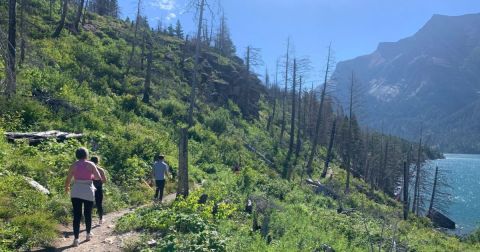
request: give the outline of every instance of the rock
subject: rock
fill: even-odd
[[[153,239],[148,241],[147,240],[147,245],[151,247],[156,246],[157,242],[157,241]]]
[[[50,194],[49,190],[47,189],[43,186],[34,180],[30,178],[26,177],[26,181],[28,182],[30,186],[39,192],[43,194],[48,195]]]

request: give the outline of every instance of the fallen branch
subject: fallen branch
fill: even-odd
[[[263,154],[257,151],[254,147],[247,143],[245,143],[244,146],[250,151],[254,153],[258,156],[271,167],[275,167],[274,163],[270,160]]]
[[[309,178],[310,179],[306,179],[306,183],[314,187],[316,193],[321,193],[326,196],[330,197],[334,199],[338,199],[339,197],[339,195],[333,190],[325,185],[322,184],[318,181],[313,181],[313,180]]]

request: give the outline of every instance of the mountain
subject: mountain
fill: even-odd
[[[354,98],[364,124],[377,129],[411,139],[418,139],[422,126],[432,144],[438,145],[442,151],[455,152],[480,152],[480,114],[478,110],[480,103],[480,14],[469,14],[460,16],[435,15],[414,35],[396,42],[380,43],[373,53],[343,62],[339,62],[332,77],[336,87],[335,94],[343,106],[347,108],[352,71],[355,76]]]

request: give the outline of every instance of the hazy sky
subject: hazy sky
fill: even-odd
[[[309,79],[319,79],[320,72],[324,67],[327,46],[331,41],[335,54],[335,58],[337,62],[373,52],[376,48],[379,42],[395,41],[414,34],[418,30],[428,21],[433,14],[458,15],[480,12],[480,1],[474,0],[207,0],[218,22],[219,5],[223,8],[231,31],[232,38],[237,48],[237,54],[243,57],[245,46],[250,45],[262,49],[262,56],[266,66],[273,72],[276,59],[285,53],[286,39],[289,35],[294,42],[296,57],[303,57],[308,56],[312,62],[314,70]],[[143,0],[143,12],[149,19],[153,27],[160,19],[164,23],[175,22],[179,18],[187,33],[194,33],[194,10],[188,7],[189,0]],[[137,0],[119,0],[123,17],[134,17]],[[257,70],[263,73],[264,66]],[[209,11],[207,18],[212,19]]]

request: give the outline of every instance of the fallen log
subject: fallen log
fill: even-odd
[[[313,180],[309,178],[310,179],[306,179],[306,183],[314,187],[315,193],[320,194],[320,193],[326,196],[330,197],[334,199],[338,199],[339,197],[339,195],[334,191],[330,188],[325,185],[322,184],[318,181],[313,181]]]
[[[429,212],[427,216],[430,220],[431,219],[434,225],[442,228],[453,229],[455,229],[455,222],[445,215],[438,211],[432,208]]]
[[[50,191],[46,188],[36,181],[30,178],[26,177],[25,178],[25,179],[27,182],[32,188],[45,195],[49,195],[50,193]]]
[[[56,139],[56,140],[61,142],[66,140],[67,139],[78,139],[83,137],[84,135],[82,134],[70,133],[53,130],[49,131],[43,132],[30,132],[26,133],[18,132],[8,132],[4,133],[5,136],[9,142],[15,142],[16,140],[23,139],[28,139],[30,145],[34,145],[39,143],[48,139]]]

